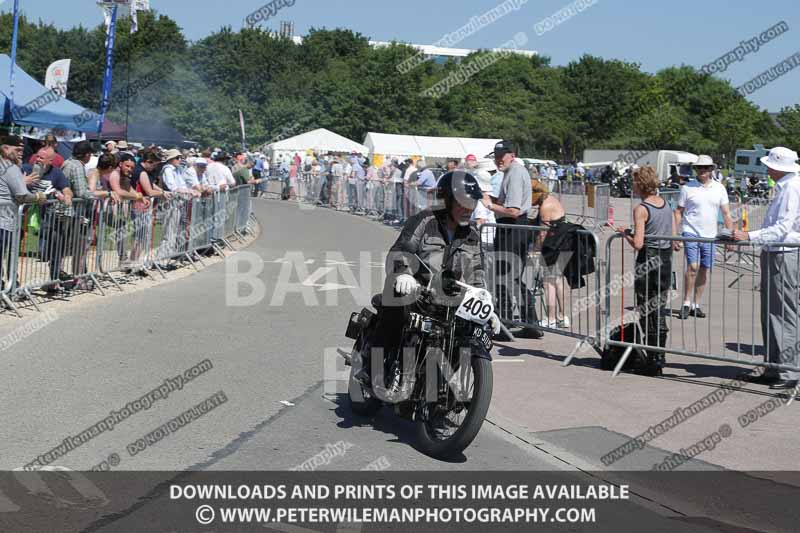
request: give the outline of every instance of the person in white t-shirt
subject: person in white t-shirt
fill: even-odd
[[[725,227],[733,232],[733,222],[731,217],[727,192],[722,184],[712,179],[712,172],[716,167],[711,157],[702,154],[694,165],[697,177],[681,187],[678,207],[675,212],[676,227],[680,227],[681,235],[687,237],[717,238],[718,212],[722,212]],[[690,315],[699,318],[705,318],[705,314],[702,310],[700,304],[707,279],[708,270],[712,269],[715,250],[714,243],[688,242],[684,245],[687,262],[684,287],[684,301],[680,314],[681,319],[687,319]],[[676,252],[680,247],[680,242],[675,241],[674,246]]]
[[[496,228],[490,228],[480,229],[482,225],[487,223],[494,224],[496,223],[495,213],[486,206],[491,203],[492,184],[491,175],[485,167],[477,166],[479,167],[469,170],[477,179],[483,194],[483,200],[478,203],[472,215],[471,220],[475,222],[481,235],[482,247],[486,252],[492,252],[495,238]],[[490,254],[485,255],[488,258]]]
[[[234,186],[236,182],[229,167],[225,163],[230,160],[230,156],[227,152],[221,151],[216,153],[212,156],[213,162],[209,164],[203,177],[203,184],[213,191],[224,191]]]

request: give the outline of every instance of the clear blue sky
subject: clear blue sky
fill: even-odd
[[[587,53],[610,59],[621,59],[640,63],[643,69],[652,72],[673,65],[688,64],[699,68],[737,46],[741,40],[751,38],[782,20],[789,24],[789,31],[728,68],[721,76],[728,78],[737,86],[751,79],[779,61],[800,51],[800,3],[796,0],[766,0],[762,2],[722,0],[673,0],[669,2],[649,0],[596,0],[595,5],[539,37],[534,30],[536,24],[570,3],[563,0],[515,0],[520,9],[465,39],[457,46],[468,48],[493,48],[509,40],[518,32],[525,32],[529,38],[527,48],[551,57],[555,65],[562,65]],[[304,35],[310,27],[349,28],[376,40],[398,40],[429,45],[467,23],[470,19],[500,4],[502,0],[297,0],[293,6],[285,8],[263,25],[276,30],[281,20],[294,21],[297,34]],[[239,29],[248,14],[265,4],[266,0],[151,0],[152,7],[176,20],[190,40],[198,40],[226,24]],[[93,0],[19,0],[23,11],[31,18],[53,23],[60,27],[70,27],[81,23],[91,26],[102,22],[101,12]],[[800,67],[748,97],[756,104],[771,111],[800,102]],[[0,10],[8,11],[13,2],[6,0],[0,4]]]

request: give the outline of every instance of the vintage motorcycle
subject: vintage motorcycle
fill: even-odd
[[[632,194],[631,178],[629,174],[620,175],[616,174],[611,180],[610,187],[610,196],[617,198],[630,198]]]
[[[351,369],[348,388],[352,411],[361,416],[373,416],[384,404],[393,406],[397,415],[415,422],[418,448],[424,453],[435,458],[443,459],[457,455],[467,448],[479,432],[489,407],[493,384],[491,360],[492,330],[489,323],[494,310],[491,293],[459,281],[460,274],[446,271],[432,277],[427,287],[420,288],[414,302],[405,308],[401,348],[384,356],[382,349],[372,349],[372,341],[378,319],[377,314],[368,308],[352,315],[345,335],[355,341],[351,354],[345,358]],[[382,303],[379,294],[371,302],[378,311]],[[371,357],[370,372],[364,372],[364,362],[367,357]]]

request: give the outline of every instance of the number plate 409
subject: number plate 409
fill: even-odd
[[[456,316],[475,323],[482,324],[488,322],[494,310],[491,294],[484,289],[468,289],[464,298],[456,312]]]

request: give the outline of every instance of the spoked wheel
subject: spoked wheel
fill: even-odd
[[[492,395],[493,379],[491,361],[473,356],[471,360],[471,368],[463,372],[459,369],[455,371],[449,385],[445,385],[446,391],[440,390],[438,403],[423,403],[417,415],[416,430],[419,447],[425,454],[438,459],[445,459],[455,456],[468,447],[477,435],[487,414]],[[439,369],[437,382],[443,383],[444,379]]]

